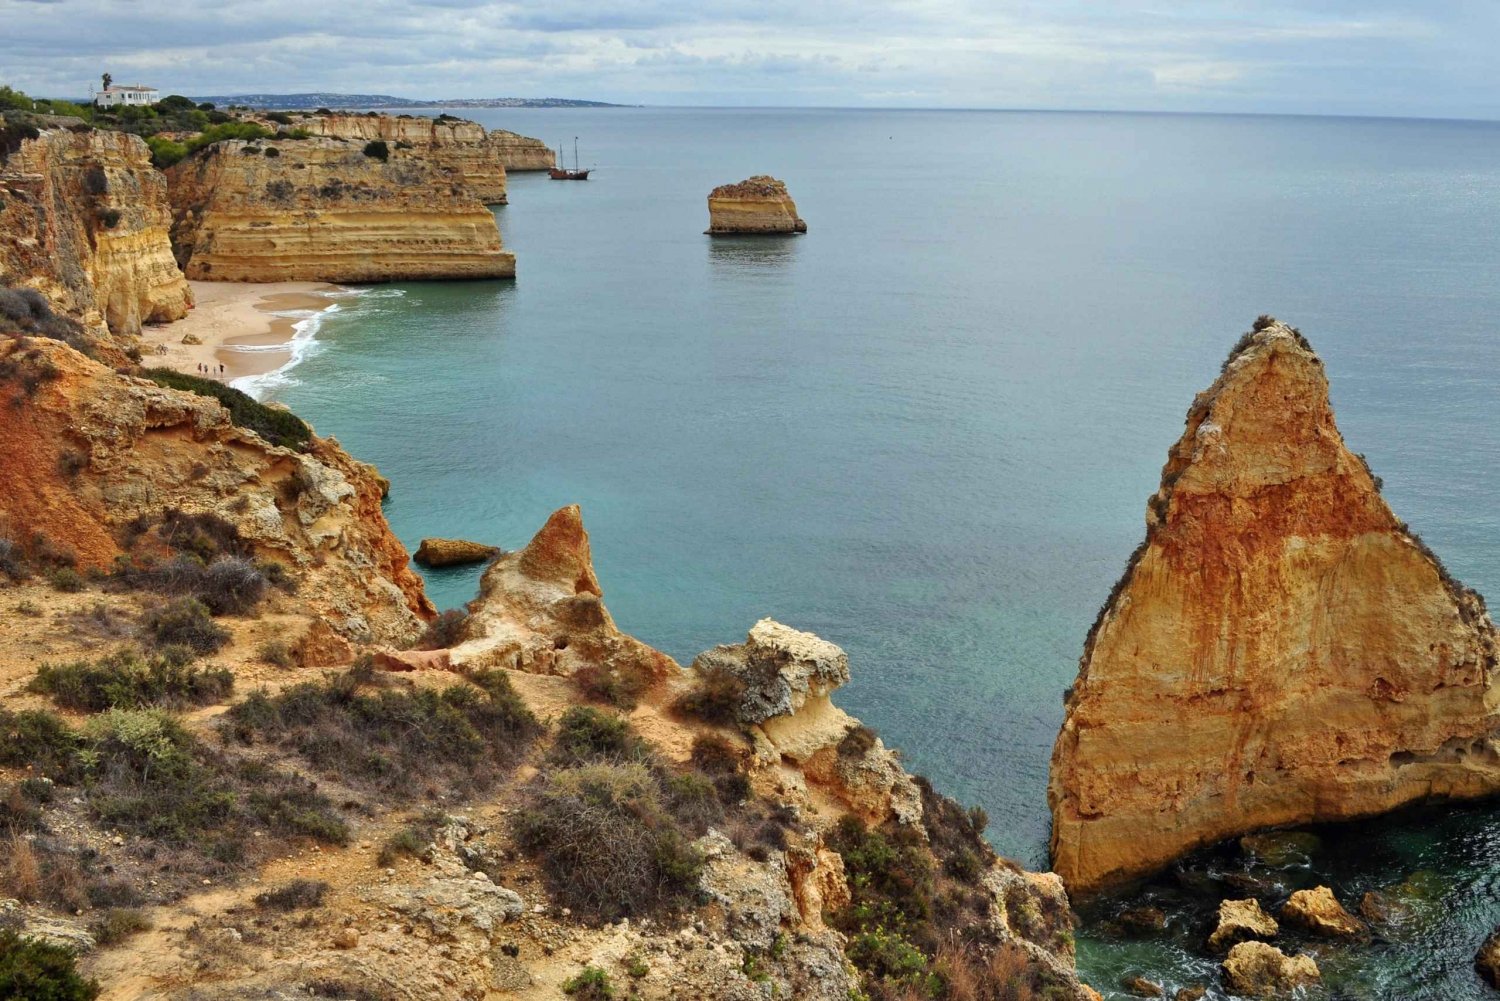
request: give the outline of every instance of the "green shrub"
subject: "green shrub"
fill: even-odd
[[[186,144],[160,136],[153,135],[145,138],[151,152],[151,159],[154,166],[164,170],[178,163],[188,155],[189,150]]]
[[[877,737],[876,730],[861,723],[856,723],[849,728],[838,744],[837,751],[840,757],[854,759],[863,758],[874,748]]]
[[[444,611],[429,623],[417,644],[417,649],[430,650],[450,648],[461,640],[464,625],[467,620],[467,613],[460,609],[449,609]]]
[[[202,654],[215,652],[229,642],[232,633],[213,622],[207,605],[194,598],[180,598],[147,611],[142,617],[142,630],[144,638],[157,647],[180,645]]]
[[[377,159],[385,163],[388,160],[390,153],[387,143],[383,140],[374,140],[367,143],[363,150],[365,156]]]
[[[67,593],[77,593],[84,589],[85,583],[81,575],[71,567],[62,567],[52,572],[49,576],[49,582],[55,590]]]
[[[694,687],[679,697],[673,704],[673,708],[678,714],[698,717],[724,726],[736,722],[736,713],[744,698],[747,688],[745,681],[726,668],[716,667],[699,673]]]
[[[0,998],[22,1001],[92,1001],[101,993],[97,982],[85,979],[76,971],[74,954],[70,950],[34,939],[24,938],[9,930],[0,930]]]
[[[298,878],[255,896],[254,901],[258,908],[285,911],[313,908],[321,906],[330,887],[328,883],[322,881]]]
[[[216,381],[166,369],[143,369],[141,375],[169,388],[183,390],[215,398],[229,410],[231,422],[238,426],[257,433],[270,444],[301,450],[310,442],[313,432],[307,424],[288,411],[264,405],[238,390]]]
[[[467,792],[489,788],[517,762],[541,728],[502,673],[483,675],[481,685],[456,685],[440,690],[360,692],[371,676],[353,670],[318,683],[299,683],[274,696],[259,692],[232,708],[224,717],[225,732],[246,743],[262,738],[298,754],[317,769],[353,784],[405,796],[414,795],[416,782],[425,781],[432,791]]]
[[[27,710],[13,713],[0,707],[0,766],[30,768],[39,775],[62,781],[76,776],[79,765],[78,755],[81,745],[79,735],[53,713],[36,710]]]
[[[562,985],[563,993],[583,1001],[613,1001],[615,994],[606,971],[598,967],[588,966]]]
[[[643,760],[650,755],[645,743],[635,734],[628,721],[622,717],[592,708],[575,706],[567,710],[561,718],[553,750],[553,758],[563,765],[579,765],[601,760]]]
[[[386,838],[377,856],[377,865],[388,868],[400,857],[421,858],[439,830],[449,822],[448,816],[441,810],[430,809]]]
[[[602,702],[627,711],[635,708],[641,696],[649,687],[651,679],[639,665],[608,666],[597,664],[589,664],[577,671],[572,677],[573,682],[583,696],[593,701]]]
[[[144,657],[138,651],[123,649],[90,664],[82,661],[60,665],[42,665],[29,685],[29,690],[47,695],[64,708],[94,712],[112,708],[144,708],[154,706],[178,708],[206,705],[223,701],[233,690],[234,678],[230,671],[220,668],[199,669],[163,656]]]
[[[258,649],[257,655],[260,660],[278,667],[287,668],[294,666],[295,660],[291,647],[284,640],[274,639],[262,643]]]

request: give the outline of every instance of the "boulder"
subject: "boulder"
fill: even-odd
[[[1475,958],[1475,968],[1487,983],[1492,987],[1500,989],[1500,928],[1497,928],[1482,944]]]
[[[418,564],[429,567],[441,567],[483,562],[501,554],[500,548],[464,540],[440,538],[423,538],[413,558]]]
[[[1127,975],[1121,979],[1121,986],[1124,991],[1134,997],[1147,998],[1158,998],[1165,997],[1165,991],[1162,986],[1140,975]]]
[[[1257,940],[1236,944],[1222,964],[1225,986],[1233,994],[1246,997],[1263,998],[1285,997],[1298,989],[1318,982],[1322,977],[1314,959],[1304,953],[1291,958],[1275,947]]]
[[[1345,909],[1334,896],[1330,888],[1321,886],[1312,889],[1295,891],[1280,911],[1280,917],[1284,922],[1301,928],[1317,936],[1328,938],[1357,938],[1366,934],[1365,926]]]
[[[1120,928],[1127,934],[1137,937],[1143,937],[1161,933],[1166,929],[1167,919],[1165,911],[1160,907],[1146,905],[1126,909],[1119,914],[1116,920]]]
[[[743,644],[717,646],[698,655],[691,668],[699,672],[726,670],[746,682],[746,693],[737,713],[739,721],[746,725],[758,724],[776,716],[789,716],[798,712],[809,699],[826,696],[850,679],[848,658],[841,648],[810,633],[799,631],[768,618],[755,623]]]
[[[1272,938],[1280,931],[1277,923],[1255,899],[1222,901],[1219,906],[1217,926],[1207,942],[1212,951],[1221,952],[1240,942],[1250,939]]]

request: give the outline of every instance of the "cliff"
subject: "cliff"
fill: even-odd
[[[17,116],[12,122],[14,149],[0,160],[0,284],[31,286],[47,295],[57,309],[93,329],[128,338],[138,334],[143,323],[165,322],[184,316],[192,301],[190,289],[172,256],[168,235],[170,220],[164,178],[151,165],[148,147],[140,138],[122,133],[94,130],[73,119],[35,117],[29,127]]]
[[[1089,633],[1052,760],[1049,796],[1054,866],[1075,894],[1157,870],[1188,849],[1261,828],[1364,817],[1422,801],[1479,797],[1500,792],[1500,759],[1495,750],[1500,694],[1494,686],[1495,640],[1482,598],[1451,579],[1433,554],[1393,515],[1363,459],[1347,448],[1335,424],[1323,365],[1298,331],[1264,317],[1231,355],[1217,381],[1193,402],[1183,436],[1169,453],[1160,488],[1148,504],[1146,537]]]
[[[796,206],[782,181],[765,175],[757,175],[744,181],[715,188],[708,197],[710,220],[709,234],[775,234],[806,233],[806,223],[798,216]]]
[[[382,486],[373,468],[352,459],[331,439],[312,439],[304,452],[277,446],[232,423],[229,412],[216,400],[114,372],[55,341],[35,338],[0,341],[0,394],[7,416],[0,434],[0,535],[73,563],[80,570],[111,570],[122,556],[149,562],[165,557],[150,529],[179,514],[213,517],[203,531],[231,536],[235,550],[279,564],[295,583],[305,605],[345,636],[407,643],[434,612],[381,510]]]
[[[489,130],[488,141],[498,149],[507,171],[516,172],[549,170],[556,166],[556,158],[553,151],[542,140],[503,130]]]
[[[507,159],[510,143],[497,141],[475,122],[448,117],[437,119],[424,117],[381,115],[333,114],[304,117],[297,120],[296,127],[305,129],[315,135],[357,141],[361,144],[374,140],[386,140],[393,159],[418,158],[455,174],[486,204],[505,204]]]
[[[178,260],[189,278],[226,281],[316,280],[357,282],[514,277],[515,255],[503,249],[495,218],[467,186],[449,172],[419,159],[393,156],[387,161],[363,154],[362,144],[324,138],[295,141],[220,141],[169,170],[169,195],[174,215],[172,239]]]

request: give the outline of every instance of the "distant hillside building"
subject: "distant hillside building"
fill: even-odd
[[[138,85],[134,86],[115,86],[111,85],[96,93],[94,99],[96,104],[102,107],[119,106],[141,106],[152,105],[160,101],[160,94],[157,89]]]

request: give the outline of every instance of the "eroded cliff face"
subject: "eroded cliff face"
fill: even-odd
[[[507,171],[516,172],[549,170],[556,166],[556,158],[552,150],[542,140],[503,130],[490,130],[488,134],[489,142],[499,150]]]
[[[718,186],[709,194],[710,234],[767,234],[806,233],[806,223],[798,216],[796,206],[782,181],[766,175],[758,175],[741,182]]]
[[[300,118],[296,125],[316,135],[363,142],[386,140],[393,159],[416,157],[456,173],[484,204],[504,204],[506,200],[506,156],[511,144],[494,141],[478,123],[454,118],[435,119],[426,117],[381,115],[334,114]]]
[[[134,337],[144,323],[164,322],[183,317],[192,303],[191,290],[172,256],[168,234],[170,223],[165,180],[151,165],[147,145],[135,135],[89,129],[73,119],[42,119],[38,136],[21,140],[18,148],[0,162],[0,282],[33,287],[47,295],[57,309],[97,331],[106,330],[117,337]]]
[[[1418,801],[1486,796],[1500,791],[1500,761],[1494,741],[1500,721],[1500,693],[1494,686],[1495,640],[1481,597],[1454,581],[1390,510],[1363,460],[1347,448],[1334,422],[1323,365],[1297,331],[1264,317],[1231,356],[1217,382],[1195,400],[1148,508],[1146,537],[1088,637],[1052,760],[1053,865],[1075,894],[1151,872],[1191,848],[1260,828],[1365,817]]]
[[[298,583],[301,600],[345,636],[404,644],[414,638],[433,611],[399,541],[392,535],[381,510],[382,487],[374,468],[351,459],[333,439],[315,439],[305,454],[272,445],[231,423],[227,411],[217,401],[114,372],[56,341],[33,338],[0,341],[0,395],[7,417],[0,429],[0,536],[73,555],[80,569],[107,569],[133,545],[131,526],[173,511],[215,514],[234,527],[259,558],[281,563]]]
[[[295,141],[221,141],[169,170],[169,193],[174,216],[171,241],[188,278],[227,281],[316,280],[362,282],[431,279],[470,279],[514,277],[515,256],[503,248],[494,216],[457,175],[420,158],[393,156],[387,161],[364,155],[362,143],[323,138]]]

